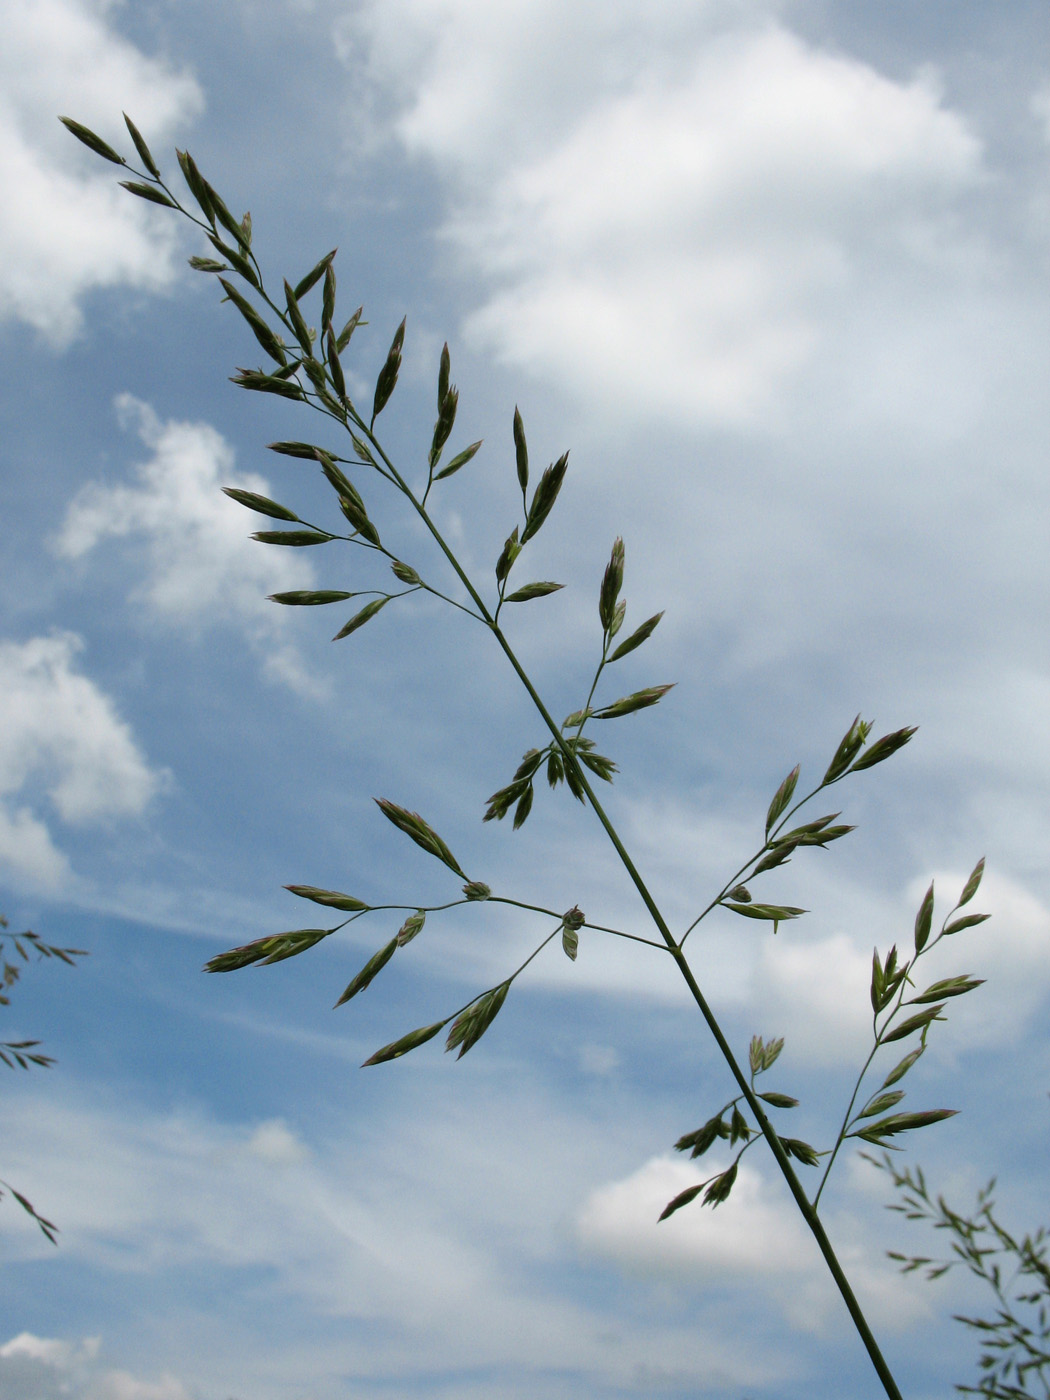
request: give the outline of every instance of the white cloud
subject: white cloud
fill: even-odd
[[[629,89],[640,71],[659,70],[672,77],[702,42],[725,27],[765,15],[779,7],[768,0],[654,0],[643,12],[623,0],[581,0],[569,7],[555,0],[510,0],[497,11],[480,0],[395,0],[357,5],[333,28],[337,54],[355,77],[355,108],[370,88],[374,105],[409,150],[446,161],[466,178],[480,166],[495,172],[549,147],[604,93]]]
[[[302,1142],[282,1119],[274,1119],[262,1122],[253,1131],[247,1143],[247,1150],[262,1160],[276,1164],[300,1162],[308,1153]]]
[[[844,883],[838,893],[833,923],[845,925],[830,934],[807,935],[801,921],[760,944],[750,965],[748,1004],[754,1007],[755,1020],[785,1036],[792,1063],[831,1066],[861,1062],[872,1041],[870,990],[873,945],[885,956],[895,944],[902,960],[912,956],[914,917],[929,883],[926,877],[912,881],[901,898],[892,900]],[[977,897],[962,913],[989,912],[991,920],[948,938],[925,953],[916,973],[916,993],[944,978],[965,974],[986,978],[984,986],[946,1004],[946,1024],[934,1026],[929,1053],[939,1060],[983,1049],[1006,1049],[1023,1037],[1050,993],[1050,910],[1021,884],[994,870],[985,877]],[[936,874],[935,936],[970,872],[950,871]]]
[[[408,151],[435,162],[447,179],[455,213],[444,230],[490,290],[464,327],[479,347],[551,381],[591,404],[692,423],[764,427],[819,354],[840,355],[839,341],[857,342],[857,313],[880,340],[879,356],[897,354],[926,321],[912,304],[913,290],[941,284],[968,283],[985,263],[977,243],[957,228],[956,203],[981,177],[981,147],[961,116],[947,109],[930,72],[905,83],[885,77],[863,62],[809,45],[750,6],[657,6],[657,21],[626,5],[565,7],[529,0],[486,16],[472,0],[445,5],[405,0],[365,10],[363,71],[399,113],[395,128]],[[906,314],[907,329],[885,324],[886,305]],[[434,62],[434,45],[456,60]]]
[[[820,1333],[840,1322],[842,1303],[824,1267],[817,1245],[781,1186],[767,1153],[764,1164],[774,1186],[762,1171],[744,1160],[729,1199],[717,1207],[701,1206],[698,1198],[662,1222],[659,1213],[675,1195],[727,1168],[730,1159],[705,1157],[696,1165],[683,1159],[653,1158],[636,1171],[591,1193],[576,1217],[577,1238],[586,1252],[617,1262],[626,1273],[652,1275],[680,1282],[695,1280],[706,1286],[736,1283],[760,1288],[789,1322],[802,1333]],[[931,1318],[924,1283],[901,1279],[895,1266],[885,1263],[878,1227],[873,1232],[871,1214],[863,1219],[840,1211],[825,1223],[841,1261],[871,1324],[903,1332]],[[872,1201],[884,1201],[885,1189]]]
[[[115,170],[78,144],[56,121],[60,112],[93,127],[120,150],[134,151],[119,114],[126,109],[152,144],[165,142],[172,130],[200,112],[203,101],[195,80],[142,53],[108,26],[106,0],[8,0],[4,13],[4,40],[0,53],[0,179],[6,193],[0,213],[0,317],[15,316],[42,332],[57,348],[69,344],[81,326],[80,297],[91,288],[124,284],[155,290],[171,283],[176,233],[172,223],[116,186]]]
[[[984,878],[976,898],[959,913],[982,912],[992,915],[988,921],[944,940],[921,963],[923,987],[943,978],[964,972],[987,979],[982,987],[947,1005],[948,1027],[937,1027],[936,1043],[953,1052],[990,1049],[1006,1050],[1019,1043],[1050,996],[1050,910],[1023,885],[993,869]],[[966,872],[939,873],[935,880],[935,934],[963,886]],[[927,886],[917,881],[909,888],[910,904],[917,908]],[[906,952],[910,950],[907,935],[902,941]]]
[[[651,413],[713,423],[748,424],[777,401],[780,388],[810,361],[837,316],[834,303],[850,299],[888,251],[923,275],[943,248],[938,213],[951,195],[976,175],[977,145],[957,118],[943,111],[928,79],[901,87],[858,63],[816,52],[782,30],[722,40],[705,48],[689,78],[673,88],[642,81],[636,91],[598,104],[553,153],[504,176],[486,208],[451,222],[448,232],[499,288],[467,324],[467,331],[507,361],[546,374],[598,403],[629,393]]]
[[[111,700],[87,677],[77,672],[75,659],[84,644],[72,633],[58,633],[20,643],[0,642],[0,668],[5,680],[0,692],[0,859],[10,872],[36,886],[55,889],[70,876],[66,858],[53,843],[45,820],[17,800],[30,783],[41,783],[62,822],[85,826],[114,817],[138,816],[167,781],[167,775],[150,768],[126,722],[120,718]]]
[[[707,1279],[746,1275],[770,1276],[810,1271],[814,1261],[804,1228],[785,1200],[774,1200],[762,1177],[744,1161],[729,1199],[715,1209],[692,1203],[662,1222],[658,1218],[663,1209],[676,1195],[727,1168],[730,1161],[703,1158],[703,1172],[687,1161],[657,1156],[629,1176],[595,1190],[577,1216],[577,1234],[586,1249],[617,1260],[626,1268],[686,1273]]]
[[[362,1395],[403,1374],[407,1355],[419,1374],[465,1369],[590,1376],[601,1391],[631,1385],[640,1373],[766,1382],[781,1372],[781,1360],[756,1352],[743,1359],[696,1312],[624,1328],[619,1309],[587,1304],[566,1291],[560,1270],[575,1265],[568,1184],[609,1158],[605,1134],[519,1089],[459,1082],[451,1096],[427,1073],[377,1122],[336,1112],[308,1148],[285,1123],[225,1124],[198,1110],[161,1111],[103,1100],[97,1089],[67,1097],[22,1095],[9,1107],[8,1170],[34,1180],[34,1196],[60,1225],[63,1258],[104,1278],[110,1295],[140,1290],[145,1276],[157,1310],[183,1293],[186,1279],[212,1275],[243,1299],[264,1299],[266,1314],[243,1335],[226,1321],[210,1355],[197,1345],[202,1320],[172,1313],[172,1354],[193,1359],[175,1368],[184,1386],[237,1391],[275,1400],[304,1385],[324,1399],[344,1395],[348,1376],[359,1377]],[[310,1353],[267,1331],[266,1318],[286,1314],[293,1338],[303,1308],[310,1318],[345,1320],[347,1347],[322,1339]],[[14,1257],[47,1259],[46,1244],[12,1215],[7,1224]],[[369,1327],[367,1360],[362,1363],[357,1326]]]
[[[136,485],[86,484],[71,502],[53,547],[67,559],[80,559],[109,537],[141,537],[146,545],[146,579],[135,595],[168,624],[196,630],[209,623],[238,624],[263,655],[267,674],[309,695],[324,692],[321,683],[307,673],[295,647],[284,640],[284,612],[266,598],[269,593],[314,587],[315,573],[303,550],[264,548],[249,538],[252,527],[261,529],[272,523],[222,495],[221,486],[232,486],[269,496],[271,487],[261,475],[234,470],[234,453],[221,434],[207,424],[160,420],[150,406],[124,393],[116,402],[123,426],[134,429],[152,455],[136,466]]]
[[[0,1388],[5,1400],[66,1400],[73,1395],[88,1400],[190,1400],[189,1392],[172,1376],[165,1375],[157,1382],[141,1381],[126,1371],[109,1368],[100,1359],[100,1338],[90,1338],[76,1344],[63,1340],[42,1338],[25,1331],[0,1346]]]
[[[756,1021],[776,1026],[776,1034],[785,1036],[793,1061],[832,1065],[854,1064],[859,1068],[870,1045],[871,1013],[869,995],[872,950],[861,945],[860,938],[841,933],[809,939],[783,927],[780,938],[763,943],[758,952],[753,979]]]

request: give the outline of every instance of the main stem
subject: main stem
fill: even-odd
[[[598,818],[672,955],[687,986],[763,1133],[792,1194],[815,1239],[889,1399],[902,1400],[900,1392],[842,1268],[815,1208],[810,1202],[772,1125],[768,1119],[748,1079],[744,1074],[716,1018],[699,986],[683,951],[676,941],[637,868],[579,765],[576,772]],[[494,628],[496,637],[539,712],[561,747],[568,761],[575,761],[559,730],[501,632]]]
[[[761,1130],[832,1275],[889,1400],[903,1399],[813,1205],[809,1200],[774,1129],[741,1068],[693,974],[682,948],[676,941],[652,895],[561,732],[498,625],[434,523],[369,430],[364,429],[400,487],[412,503],[490,629],[568,763],[572,763],[580,783],[626,871],[649,912]]]

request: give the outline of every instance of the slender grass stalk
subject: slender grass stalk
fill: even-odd
[[[427,505],[434,485],[467,464],[481,444],[476,442],[436,471],[455,419],[459,391],[449,384],[450,362],[446,345],[438,373],[438,410],[424,491],[417,494],[382,446],[374,426],[396,387],[406,325],[401,322],[378,377],[371,415],[360,412],[348,396],[340,358],[361,323],[360,307],[337,336],[334,327],[336,288],[333,249],[294,288],[285,282],[285,306],[270,296],[253,249],[250,214],[237,222],[186,152],[178,152],[179,166],[203,218],[184,206],[164,181],[139,131],[124,118],[145,170],[124,184],[131,194],[180,212],[201,230],[219,258],[191,258],[198,270],[215,275],[272,363],[267,369],[240,370],[234,381],[242,387],[295,400],[348,431],[356,455],[344,459],[303,442],[274,443],[274,451],[318,462],[352,530],[337,535],[266,498],[230,489],[227,493],[251,510],[306,528],[256,533],[263,543],[302,546],[339,540],[387,559],[403,590],[273,595],[278,604],[325,603],[357,596],[370,598],[337,634],[336,641],[361,627],[392,601],[423,590],[465,613],[487,630],[514,672],[551,737],[545,750],[530,750],[510,785],[493,796],[486,818],[501,817],[517,802],[514,825],[519,827],[531,809],[533,778],[545,754],[552,787],[563,779],[580,802],[590,806],[658,932],[660,941],[612,928],[602,931],[657,947],[673,959],[741,1093],[698,1133],[680,1141],[697,1155],[719,1137],[753,1139],[736,1104],[745,1101],[823,1257],[887,1396],[902,1397],[818,1215],[819,1197],[847,1136],[874,1143],[949,1116],[949,1109],[868,1120],[900,1100],[902,1092],[879,1093],[854,1115],[860,1088],[878,1050],[887,1042],[921,1031],[922,1045],[891,1072],[882,1089],[900,1080],[918,1057],[944,1004],[927,1004],[970,990],[980,983],[965,976],[947,980],[909,998],[910,971],[928,944],[933,896],[932,885],[916,921],[915,959],[898,967],[895,950],[873,965],[874,1048],[861,1070],[815,1197],[810,1201],[790,1158],[815,1166],[819,1154],[807,1144],[778,1135],[762,1103],[788,1108],[798,1102],[784,1094],[760,1094],[754,1076],[770,1066],[782,1047],[752,1039],[749,1076],[745,1074],[693,972],[683,947],[696,926],[717,907],[777,925],[807,912],[788,906],[756,904],[742,882],[785,863],[797,848],[836,841],[854,828],[833,824],[838,813],[791,828],[790,821],[814,797],[849,774],[880,763],[909,741],[915,730],[900,729],[868,745],[870,725],[856,717],[819,785],[793,803],[798,767],[783,781],[769,808],[763,842],[677,939],[594,789],[588,770],[609,781],[616,764],[595,752],[583,730],[591,717],[612,719],[659,702],[670,686],[649,687],[594,711],[592,704],[605,666],[645,642],[663,614],[651,618],[610,652],[627,606],[618,598],[623,574],[623,543],[617,539],[601,586],[602,653],[582,709],[558,726],[499,621],[504,604],[528,601],[562,587],[546,580],[507,594],[509,576],[517,558],[552,509],[566,471],[567,454],[546,470],[528,502],[528,451],[520,415],[515,409],[513,434],[524,525],[514,528],[496,565],[498,603],[491,608],[442,534]],[[557,918],[557,925],[511,975],[441,1021],[420,1028],[376,1052],[365,1064],[396,1058],[424,1043],[451,1023],[446,1047],[465,1054],[494,1020],[512,983],[560,932],[565,953],[575,958],[577,933],[587,922],[578,907],[562,914],[491,892],[481,881],[463,885],[465,899],[427,907],[406,904],[370,906],[355,897],[305,886],[288,886],[292,893],[351,915],[332,927],[266,937],[210,960],[208,971],[225,971],[297,955],[366,914],[382,909],[413,909],[398,935],[379,949],[346,989],[337,1006],[363,991],[396,952],[419,932],[428,912],[488,899]],[[469,600],[469,605],[432,586],[383,544],[356,488],[341,465],[368,467],[399,492],[429,534]],[[446,844],[420,816],[383,799],[379,808],[404,833],[462,878],[467,878]],[[134,170],[112,147],[79,123],[61,118],[73,135],[106,161]],[[323,285],[320,334],[309,328],[298,304],[319,284]],[[740,1154],[729,1170],[708,1182],[705,1203],[717,1204],[729,1195]],[[950,923],[950,914],[934,942],[987,916],[974,914]],[[971,898],[980,880],[980,862],[952,913]],[[661,1218],[694,1198],[703,1186],[681,1193]],[[239,275],[254,302],[221,276]],[[914,1003],[924,1008],[901,1023],[896,1016]],[[732,1127],[722,1122],[732,1107]]]

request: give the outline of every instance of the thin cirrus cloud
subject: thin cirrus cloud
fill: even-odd
[[[56,633],[22,642],[0,642],[0,667],[6,680],[0,694],[0,861],[7,876],[25,885],[54,892],[67,885],[72,875],[67,858],[52,838],[49,815],[41,815],[41,803],[65,825],[78,826],[142,815],[151,799],[167,785],[169,774],[150,768],[130,729],[109,698],[76,665],[84,643],[73,633]]]
[[[115,108],[121,104],[160,140],[201,113],[204,98],[194,78],[146,55],[116,33],[107,20],[107,7],[78,0],[10,0],[4,12],[4,42],[0,49],[0,178],[6,193],[0,213],[0,319],[15,318],[32,326],[58,350],[76,338],[83,322],[79,301],[92,288],[124,284],[156,292],[170,283],[175,274],[175,232],[139,201],[128,199],[108,171],[82,161],[83,150],[58,124],[57,115],[65,112],[126,147],[128,133],[114,129]]]
[[[407,1352],[439,1371],[502,1372],[563,1372],[592,1377],[604,1387],[626,1385],[640,1369],[671,1367],[684,1378],[705,1362],[742,1381],[771,1378],[776,1369],[769,1357],[742,1360],[694,1317],[668,1320],[634,1332],[613,1327],[602,1303],[550,1295],[536,1278],[574,1246],[562,1224],[565,1187],[598,1152],[585,1123],[504,1092],[436,1111],[445,1122],[431,1121],[421,1098],[408,1126],[394,1114],[380,1135],[332,1125],[328,1140],[307,1144],[283,1120],[227,1124],[200,1113],[108,1106],[100,1094],[21,1096],[13,1111],[14,1173],[34,1162],[38,1194],[62,1223],[64,1255],[118,1287],[122,1278],[136,1290],[147,1275],[153,1297],[172,1297],[174,1329],[185,1279],[236,1271],[246,1282],[263,1276],[272,1306],[292,1308],[304,1300],[330,1317],[370,1328],[366,1375],[357,1345],[324,1339],[309,1357],[312,1395],[339,1397],[354,1376],[354,1394],[377,1395],[402,1373]],[[176,1371],[183,1386],[222,1386],[275,1400],[301,1384],[302,1357],[294,1339],[256,1340],[246,1357],[224,1333],[220,1353],[189,1358]],[[47,1246],[27,1221],[12,1220],[12,1245],[18,1258],[42,1258]],[[54,1361],[71,1356],[77,1348],[23,1336],[7,1343],[14,1354],[55,1347]],[[469,1170],[463,1170],[465,1132],[480,1110],[490,1134],[471,1148]],[[380,1139],[404,1144],[395,1171],[377,1164]],[[423,1131],[430,1147],[421,1164],[408,1148]],[[519,1144],[518,1162],[508,1164],[507,1137]],[[82,1381],[64,1393],[95,1397]],[[484,1243],[492,1234],[501,1241],[495,1256]]]
[[[116,400],[122,426],[134,431],[151,454],[135,468],[135,484],[104,485],[96,482],[86,484],[72,501],[52,546],[61,558],[81,560],[109,538],[133,539],[143,544],[143,580],[132,595],[168,625],[196,631],[208,622],[239,626],[263,656],[266,675],[306,695],[324,694],[323,684],[307,672],[295,647],[284,639],[284,613],[268,600],[266,594],[314,587],[314,569],[299,550],[265,550],[249,538],[248,521],[268,524],[222,494],[221,486],[231,486],[269,496],[269,483],[259,475],[235,470],[233,449],[210,424],[161,421],[150,406],[125,393]]]

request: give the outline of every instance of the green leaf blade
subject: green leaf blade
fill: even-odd
[[[662,611],[648,619],[623,641],[617,647],[608,659],[610,663],[620,659],[643,644],[650,637],[664,615]]]
[[[435,481],[446,479],[458,471],[474,457],[482,445],[482,440],[477,440],[450,460],[446,466],[434,476]]]
[[[119,181],[120,186],[137,197],[161,206],[178,210],[178,205],[165,193],[154,186],[140,182],[128,181]]]
[[[303,898],[324,906],[333,908],[346,912],[363,912],[369,910],[371,906],[357,898],[343,893],[306,885],[287,885],[283,887],[298,897]]]
[[[529,601],[535,598],[547,596],[562,589],[564,585],[550,581],[537,581],[524,586],[505,598],[504,602],[511,603]]]
[[[247,508],[276,519],[299,523],[299,518],[294,512],[272,500],[256,493],[234,488],[226,487],[221,490],[231,499]]]
[[[396,1059],[432,1039],[448,1024],[447,1019],[410,1032],[385,1046],[376,1052],[363,1063],[362,1068]]]
[[[75,138],[94,152],[110,162],[120,165],[126,165],[125,159],[95,133],[81,123],[71,118],[61,115],[58,119]]]
[[[265,544],[299,548],[320,545],[330,542],[335,537],[327,533],[307,529],[296,531],[262,531],[253,533],[250,538]]]
[[[775,822],[788,807],[796,787],[800,771],[800,765],[796,765],[787,776],[780,785],[771,802],[767,814],[765,828],[765,835],[767,839]]]
[[[355,595],[351,592],[332,590],[295,590],[267,596],[269,600],[288,606],[320,606],[348,600]]]
[[[369,621],[390,601],[389,596],[371,600],[360,609],[335,635],[332,640],[338,641],[343,639],[363,626]]]
[[[658,1218],[660,1222],[668,1218],[677,1211],[694,1200],[703,1189],[703,1184],[688,1188],[676,1196],[663,1210]]]
[[[340,1007],[366,988],[391,958],[399,946],[399,941],[396,936],[374,954],[360,971],[352,980],[334,1006]]]
[[[463,880],[468,878],[446,844],[418,813],[412,812],[386,799],[375,799],[378,806],[388,820],[423,849],[443,863]]]
[[[139,131],[126,112],[123,115],[126,126],[138,153],[149,174],[156,179],[160,180],[160,172],[144,139]]]
[[[610,719],[617,718],[656,704],[673,688],[675,683],[671,683],[647,688],[621,698],[611,704],[593,711],[593,718],[598,719]]]
[[[484,994],[468,1007],[453,1023],[446,1042],[446,1052],[458,1048],[457,1060],[474,1046],[490,1026],[504,1004],[510,985],[509,979]]]
[[[332,929],[303,929],[262,938],[215,956],[205,964],[205,972],[224,972],[237,970],[255,963],[268,964],[284,960],[305,951],[331,934]]]

